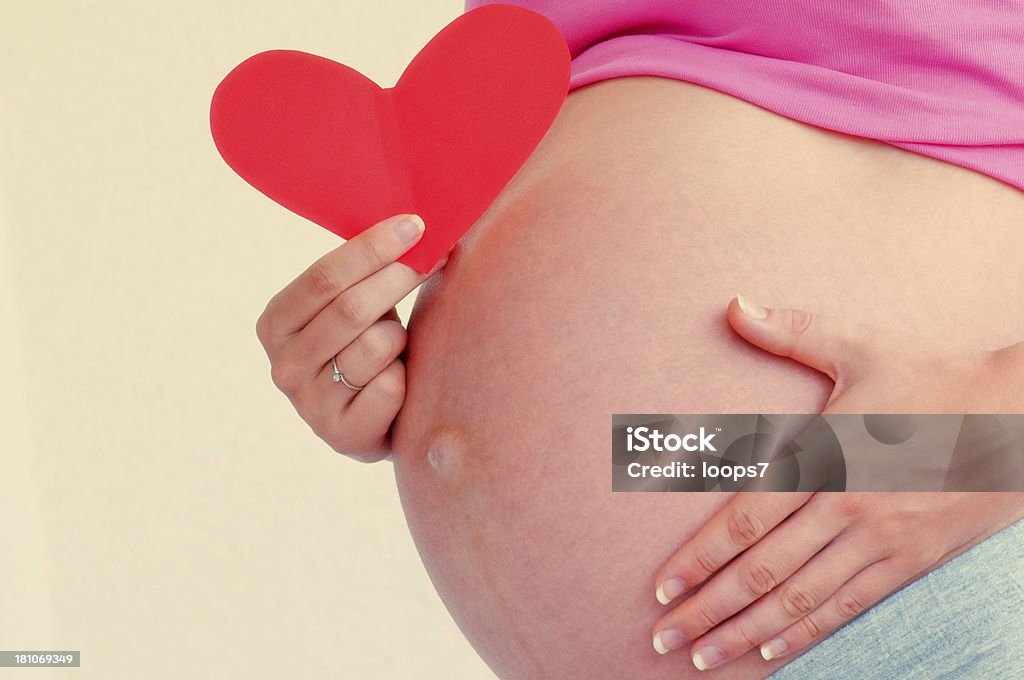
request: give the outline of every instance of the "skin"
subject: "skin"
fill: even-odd
[[[757,647],[766,660],[796,655],[901,587],[1012,522],[1024,518],[1024,493],[967,493],[941,492],[906,494],[843,493],[737,494],[667,561],[656,577],[656,595],[663,603],[693,592],[654,624],[655,648],[663,654],[690,642],[692,660],[698,669],[717,668]],[[731,327],[753,345],[821,371],[836,383],[823,413],[1011,413],[1024,411],[1024,342],[995,350],[957,351],[922,340],[793,309],[767,309],[740,296],[730,303],[727,314]]]
[[[483,658],[501,678],[682,678],[699,673],[686,656],[654,652],[650,625],[666,613],[652,593],[656,570],[729,502],[731,494],[611,494],[608,489],[607,430],[610,412],[821,412],[834,386],[825,375],[767,354],[736,337],[718,311],[740,282],[770,299],[784,291],[801,306],[922,336],[928,342],[948,336],[964,347],[1000,346],[1024,335],[1024,319],[1002,312],[998,299],[1024,296],[1024,256],[1017,254],[1024,204],[1020,193],[987,177],[881,144],[811,128],[716,92],[678,81],[638,77],[607,80],[572,92],[546,138],[488,211],[451,253],[445,269],[421,289],[408,331],[402,383],[395,378],[384,417],[357,408],[375,380],[371,366],[357,382],[351,360],[339,355],[339,367],[356,385],[371,381],[357,396],[330,380],[330,359],[374,324],[416,280],[396,277],[378,302],[344,293],[372,275],[373,267],[324,269],[269,306],[257,328],[271,359],[272,375],[299,412],[334,449],[368,461],[383,458],[390,443],[401,501],[428,574],[455,620]],[[788,658],[767,661],[754,648],[706,677],[764,678]],[[377,354],[381,375],[398,376],[387,355]],[[329,307],[332,321],[311,325]],[[931,525],[942,528],[947,518],[931,514]],[[551,416],[572,414],[571,424]]]

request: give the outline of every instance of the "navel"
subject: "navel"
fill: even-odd
[[[465,435],[457,428],[443,425],[435,428],[432,432],[428,441],[426,457],[431,467],[437,475],[446,480],[453,481],[460,479],[464,474],[464,469],[466,464],[467,444]]]

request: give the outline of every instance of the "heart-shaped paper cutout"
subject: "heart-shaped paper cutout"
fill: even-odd
[[[420,242],[398,259],[421,272],[428,272],[487,209],[543,138],[567,95],[571,61],[565,38],[546,16],[514,5],[486,5],[461,15],[437,34],[411,61],[394,87],[383,89],[357,71],[329,59],[294,50],[273,50],[256,54],[235,67],[217,87],[211,103],[210,122],[214,141],[225,162],[251,185],[286,208],[347,239],[386,218],[401,213],[419,213],[428,227]]]

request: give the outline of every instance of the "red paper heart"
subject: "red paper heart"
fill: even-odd
[[[211,103],[210,124],[216,147],[228,165],[255,188],[288,209],[347,239],[388,217],[402,213],[419,213],[428,227],[421,241],[398,260],[427,273],[482,215],[536,147],[555,118],[567,94],[570,71],[568,46],[556,26],[545,16],[515,5],[486,5],[459,16],[435,36],[409,64],[394,87],[383,89],[352,68],[319,56],[293,50],[272,50],[253,55],[234,68],[217,87]]]

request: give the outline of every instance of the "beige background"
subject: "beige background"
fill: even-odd
[[[218,81],[241,59],[268,48],[302,49],[348,63],[384,86],[392,86],[409,60],[436,32],[462,12],[462,0],[292,1],[0,2],[0,480],[0,649],[81,649],[84,665],[78,672],[0,669],[0,677],[165,678],[493,678],[451,621],[425,575],[400,510],[390,464],[367,466],[338,456],[312,433],[270,381],[268,364],[253,327],[268,298],[338,242],[338,238],[279,207],[248,186],[222,162],[207,128],[209,100]]]

